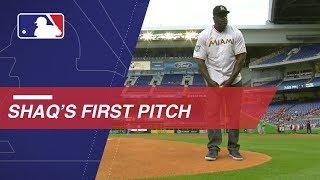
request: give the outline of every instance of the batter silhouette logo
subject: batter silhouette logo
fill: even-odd
[[[62,39],[64,36],[64,15],[61,13],[20,13],[17,17],[17,36],[21,39]]]

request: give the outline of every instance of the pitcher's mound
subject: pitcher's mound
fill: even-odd
[[[139,138],[124,138],[113,138],[109,139],[97,174],[97,180],[116,179],[129,179],[153,177],[168,176],[186,175],[234,170],[247,168],[261,164],[271,160],[271,157],[260,153],[245,151],[240,151],[245,159],[242,161],[235,161],[228,157],[227,149],[222,149],[217,160],[215,161],[205,161],[204,157],[207,151],[205,145],[200,145],[182,142]]]

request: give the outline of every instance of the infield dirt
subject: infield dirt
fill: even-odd
[[[228,156],[227,149],[222,148],[216,161],[205,161],[204,157],[207,151],[206,147],[202,145],[182,142],[152,139],[136,138],[113,137],[108,140],[99,168],[96,178],[97,180],[116,179],[131,179],[168,176],[189,175],[195,174],[228,171],[253,167],[271,160],[271,157],[261,153],[245,151],[240,151],[244,158],[244,161],[234,161]]]

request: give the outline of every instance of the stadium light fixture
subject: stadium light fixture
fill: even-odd
[[[170,40],[175,39],[175,35],[172,33],[168,32],[164,34],[163,34],[162,38],[166,40]]]
[[[145,32],[147,33],[143,33],[141,37],[141,39],[147,41],[154,40],[154,36],[153,33],[149,32]]]
[[[185,33],[185,37],[183,37],[187,40],[190,40],[197,39],[198,33],[197,32],[191,31],[192,32],[187,32]]]

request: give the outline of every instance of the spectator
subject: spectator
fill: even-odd
[[[308,135],[309,134],[311,134],[311,127],[310,120],[308,120],[306,126]]]

